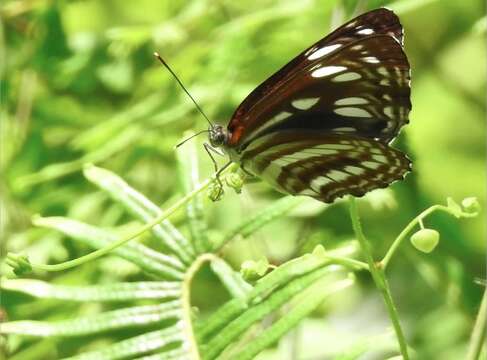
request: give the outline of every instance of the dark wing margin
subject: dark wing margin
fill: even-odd
[[[250,145],[248,149],[244,152],[241,160],[244,167],[265,180],[282,192],[294,195],[305,195],[330,204],[337,198],[350,194],[359,197],[372,190],[386,187],[396,180],[401,180],[411,170],[411,162],[403,153],[382,143],[371,139],[349,136],[327,136],[312,134],[295,134],[287,132],[279,134],[274,134],[263,137]]]

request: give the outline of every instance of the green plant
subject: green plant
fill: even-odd
[[[409,359],[408,348],[385,274],[386,269],[392,257],[407,234],[427,216],[435,211],[446,212],[458,218],[476,216],[478,208],[471,199],[462,207],[450,199],[448,206],[436,205],[426,210],[410,222],[394,242],[383,260],[375,263],[369,244],[362,231],[355,199],[350,197],[350,214],[360,249],[354,241],[332,250],[325,250],[320,244],[312,252],[277,266],[268,273],[259,264],[250,284],[217,254],[220,248],[236,236],[249,236],[262,226],[286,214],[304,199],[285,197],[248,219],[217,241],[209,236],[203,214],[202,192],[210,186],[214,179],[198,183],[197,160],[194,144],[186,147],[180,159],[180,179],[187,194],[165,212],[112,172],[93,166],[85,167],[84,176],[146,225],[121,234],[63,217],[44,218],[37,216],[33,219],[34,225],[57,230],[75,240],[98,250],[80,258],[56,265],[30,264],[25,257],[9,254],[7,259],[17,272],[27,271],[26,266],[37,270],[58,271],[77,266],[112,252],[133,263],[154,280],[82,287],[52,285],[38,280],[12,279],[2,281],[3,290],[17,291],[42,299],[78,302],[99,302],[157,300],[157,304],[132,306],[104,312],[93,316],[57,321],[15,321],[2,324],[2,333],[46,337],[71,337],[135,327],[157,325],[157,330],[148,331],[99,349],[75,356],[69,359],[117,359],[142,356],[151,359],[167,358],[210,359],[218,358],[251,359],[279,339],[336,292],[353,285],[354,281],[353,272],[368,271],[382,295],[396,333],[400,351],[404,359]],[[191,308],[191,284],[196,274],[207,262],[232,297],[207,318],[200,318]],[[181,208],[186,208],[186,218],[192,234],[190,239],[183,236],[167,218]],[[140,239],[148,229],[166,251],[162,253],[153,250],[140,243]],[[367,262],[354,259],[361,251]],[[232,166],[229,173],[236,177],[236,167]],[[370,348],[364,346],[353,358]]]
[[[485,14],[484,2],[413,0],[388,1],[290,0],[191,0],[97,1],[5,0],[0,2],[0,267],[0,356],[15,360],[58,359],[101,351],[128,358],[186,357],[194,343],[202,357],[226,346],[219,358],[231,358],[260,351],[258,360],[289,357],[304,359],[320,357],[350,359],[376,355],[383,358],[398,354],[398,339],[387,316],[389,308],[399,334],[404,333],[412,358],[452,360],[481,358],[485,327],[486,297],[481,298],[484,287],[486,223],[482,216],[466,221],[453,221],[449,215],[478,211],[475,201],[468,198],[460,204],[436,205],[449,196],[458,200],[474,194],[485,209]],[[350,223],[346,201],[329,206],[305,199],[283,197],[264,184],[247,182],[239,195],[241,176],[231,168],[224,180],[228,191],[221,201],[213,204],[199,190],[198,171],[209,175],[213,164],[188,144],[175,154],[174,147],[187,129],[202,130],[205,124],[171,78],[152,57],[154,50],[162,53],[212,120],[225,124],[235,108],[250,91],[294,55],[357,12],[385,5],[398,13],[405,28],[405,45],[412,64],[413,109],[410,123],[395,144],[412,156],[414,172],[390,190],[373,192],[357,202],[369,247],[377,269],[370,267]],[[144,232],[167,214],[167,209],[175,210],[170,219]],[[15,277],[6,263],[11,261],[21,279]],[[96,254],[80,260],[81,255],[100,249]],[[414,219],[395,240],[396,232]],[[378,288],[368,269],[375,271]],[[137,235],[121,247],[113,246]],[[22,255],[5,257],[7,251]],[[358,212],[353,217],[357,230]]]

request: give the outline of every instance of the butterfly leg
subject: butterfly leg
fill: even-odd
[[[220,169],[218,168],[218,164],[213,156],[212,152],[214,152],[220,155],[224,155],[223,154],[209,144],[208,143],[204,143],[203,145],[205,149],[213,163],[215,170],[216,174],[215,175],[218,185],[218,193],[216,197],[216,199],[218,199],[222,196],[224,191],[222,182],[220,178],[220,176],[221,172],[232,162],[230,162],[224,166]]]
[[[255,178],[255,175],[254,174],[250,172],[246,169],[245,168],[244,164],[242,163],[240,167],[241,170],[247,175],[252,178]]]
[[[215,175],[218,180],[220,175],[220,174],[233,163],[232,162],[231,160],[229,161],[217,171],[216,175]]]

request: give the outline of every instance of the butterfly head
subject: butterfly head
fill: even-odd
[[[228,143],[229,134],[227,130],[221,125],[211,125],[209,129],[209,138],[210,144],[214,147],[219,147]]]

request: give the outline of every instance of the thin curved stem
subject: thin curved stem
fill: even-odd
[[[456,213],[449,207],[441,205],[433,205],[422,212],[417,216],[405,227],[394,241],[384,257],[379,263],[379,267],[385,270],[387,267],[391,259],[400,245],[406,237],[414,228],[416,226],[421,223],[423,219],[431,214],[436,211],[441,211],[446,212],[452,215],[462,217],[473,217],[478,215],[475,213],[468,213],[464,212]]]
[[[343,257],[331,256],[325,255],[332,263],[344,266],[352,270],[365,270],[370,271],[369,269],[369,265],[366,263],[354,259]]]
[[[480,307],[474,327],[472,333],[467,356],[466,360],[478,360],[480,356],[482,348],[485,343],[487,323],[487,288],[486,288],[482,299]]]
[[[114,249],[141,235],[166,219],[194,198],[198,194],[208,188],[209,185],[216,180],[215,175],[211,178],[206,180],[189,193],[174,204],[165,211],[163,211],[160,215],[130,234],[104,247],[76,259],[53,265],[39,264],[34,264],[30,263],[30,266],[34,269],[46,271],[60,271],[75,267],[92,260],[96,259],[105,255],[112,251]],[[228,171],[239,165],[229,167],[224,171]]]
[[[192,264],[186,273],[183,281],[182,292],[182,300],[184,323],[184,330],[189,341],[189,349],[188,349],[191,360],[198,360],[201,358],[198,350],[198,344],[194,335],[191,317],[191,283],[194,276],[204,263],[218,259],[215,255],[208,253],[199,256]]]
[[[399,347],[403,360],[409,360],[406,340],[400,324],[398,313],[393,300],[387,280],[383,271],[374,261],[370,245],[365,236],[362,230],[357,206],[354,197],[349,196],[350,214],[353,228],[369,266],[369,270],[376,285],[381,293],[395,331],[399,346]]]

